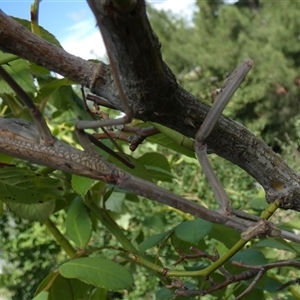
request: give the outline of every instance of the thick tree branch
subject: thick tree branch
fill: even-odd
[[[137,0],[135,8],[128,13],[120,13],[111,1],[107,0],[99,1],[87,0],[98,21],[99,20],[110,37],[111,53],[119,63],[117,67],[134,117],[146,121],[150,120],[171,128],[187,136],[194,138],[196,132],[210,108],[204,104],[177,84],[176,79],[161,57],[159,41],[151,28],[145,12],[145,5],[143,0]],[[221,156],[242,168],[255,178],[265,189],[267,196],[267,201],[272,202],[276,198],[281,198],[281,208],[300,210],[300,177],[288,167],[286,163],[261,141],[248,131],[245,127],[226,117],[221,117],[207,140],[209,150]],[[104,98],[117,108],[122,110],[117,91],[109,71],[109,67],[104,64],[95,64],[69,54],[63,50],[44,41],[19,25],[0,11],[0,49],[20,56],[48,68],[90,88],[92,92]],[[194,127],[188,124],[187,120],[192,121]]]

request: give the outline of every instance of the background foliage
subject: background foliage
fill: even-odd
[[[100,204],[105,202],[107,211],[101,216],[109,223],[112,219],[122,228],[130,241],[156,263],[170,268],[178,258],[177,248],[189,254],[192,246],[211,253],[215,247],[221,255],[239,239],[239,234],[219,225],[206,224],[178,211],[135,196],[125,194],[101,183],[17,161],[1,154],[1,161],[17,164],[12,174],[26,173],[27,178],[37,173],[42,174],[51,182],[35,184],[39,191],[44,193],[44,200],[50,193],[46,189],[58,185],[62,188],[55,201],[39,205],[25,204],[28,198],[19,183],[14,183],[10,174],[4,181],[1,170],[1,193],[8,188],[19,189],[21,201],[17,205],[4,201],[0,226],[2,237],[0,244],[2,263],[1,285],[14,300],[33,298],[35,293],[52,282],[49,299],[173,299],[173,291],[165,288],[170,282],[133,262],[129,262],[113,234],[82,203],[91,199]],[[250,7],[245,0],[231,5],[216,1],[197,1],[197,7],[192,20],[185,20],[178,16],[149,8],[149,19],[162,45],[163,57],[177,77],[180,84],[203,101],[211,104],[214,91],[239,62],[248,57],[254,60],[255,66],[226,109],[225,114],[239,122],[265,141],[295,169],[299,172],[299,155],[300,45],[300,1],[267,1]],[[12,75],[31,96],[43,112],[55,136],[78,147],[73,131],[78,115],[87,120],[90,116],[84,111],[78,88],[66,79],[58,79],[47,70],[22,60],[10,61],[13,71]],[[214,196],[207,184],[197,160],[157,144],[159,138],[154,138],[143,144],[132,156],[137,164],[137,175],[150,178],[166,188],[187,198],[212,208],[215,204]],[[210,155],[211,161],[235,208],[242,208],[258,215],[266,205],[263,191],[247,173],[216,156]],[[101,265],[101,259],[107,259],[104,264],[118,262],[110,267],[116,273],[125,272],[121,278],[127,278],[117,284],[117,279],[112,276],[113,285],[103,283],[102,287],[97,287],[90,281],[70,278],[62,263],[73,263],[69,258],[70,254],[62,244],[58,245],[49,231],[58,239],[54,232],[55,227],[75,251],[78,257],[87,255]],[[282,259],[299,257],[300,247],[291,243],[285,244],[274,239],[255,240],[248,244],[248,248],[238,253],[238,260],[260,264]],[[247,298],[270,299],[279,284],[299,276],[293,268],[284,268],[268,273]],[[1,116],[30,119],[28,112],[4,83],[0,80]],[[240,294],[249,283],[244,282],[224,288],[206,299],[229,299]],[[281,211],[276,216],[276,220],[283,228],[300,229],[294,212]],[[190,288],[203,289],[209,285],[203,278],[185,278],[184,283]],[[179,264],[178,269],[202,269],[208,261],[194,260]],[[276,295],[288,299],[300,298],[299,288],[292,287]],[[49,33],[42,31],[43,37],[56,44],[60,44]],[[233,273],[241,272],[240,268],[231,266],[228,262],[227,268]],[[8,54],[0,53],[1,62],[7,59]],[[130,272],[136,285],[131,286]],[[128,152],[128,146],[120,142],[121,146]],[[220,281],[220,275],[216,273],[213,278]],[[102,153],[108,159],[113,160],[108,154]],[[80,272],[73,266],[72,273]],[[117,269],[124,264],[126,269]],[[58,267],[62,275],[57,274]]]

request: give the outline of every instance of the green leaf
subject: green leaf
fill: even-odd
[[[201,219],[195,219],[195,220],[183,222],[175,228],[175,233],[178,238],[182,240],[193,244],[197,244],[201,239],[208,235],[212,227],[212,223],[206,221]]]
[[[93,292],[93,293],[90,298],[90,300],[99,300],[104,299],[102,300],[110,299],[108,298],[109,296],[109,291],[107,289],[101,288],[96,288]]]
[[[71,184],[74,191],[83,198],[84,198],[86,194],[89,190],[91,188],[96,184],[99,182],[96,180],[80,176],[76,175],[72,175]]]
[[[127,269],[120,265],[112,261],[108,260],[104,258],[96,257],[89,257],[85,258],[81,258],[70,261],[60,266],[59,270],[61,275],[67,278],[76,278],[94,286],[101,287],[114,290],[126,289],[130,289],[133,285],[133,279],[131,273]]]
[[[43,85],[39,90],[37,96],[36,96],[34,101],[38,103],[39,103],[51,95],[54,98],[50,99],[54,102],[52,103],[56,108],[57,109],[66,109],[66,100],[64,100],[69,98],[67,97],[72,97],[72,90],[70,86],[75,83],[66,78],[61,78],[63,79],[55,79],[52,81],[48,83]],[[68,87],[65,89],[59,89],[62,87],[66,87],[64,86]]]
[[[254,246],[263,248],[268,247],[274,249],[285,250],[291,252],[297,253],[298,251],[294,249],[294,247],[288,242],[284,240],[280,239],[273,239],[269,238],[269,239],[262,240],[255,244],[257,245]]]
[[[124,164],[114,157],[110,155],[108,159],[109,161],[118,167],[132,175],[145,180],[152,182],[152,177],[151,175],[144,165],[138,160],[131,157],[130,156],[130,161],[135,165],[134,169],[132,169],[124,165]]]
[[[66,224],[66,232],[68,236],[78,247],[82,248],[86,246],[90,239],[92,234],[92,224],[91,219],[80,197],[76,197],[73,201],[67,213]]]
[[[161,289],[157,291],[155,297],[156,295],[155,299],[158,300],[163,300],[174,299],[174,291],[173,291],[170,289],[165,288],[161,288]]]
[[[160,212],[155,212],[157,213],[153,214],[144,217],[144,221],[142,223],[143,227],[147,227],[154,231],[155,232],[160,232],[164,231],[166,225],[166,221],[165,219],[166,217],[164,213]]]
[[[19,59],[9,63],[9,67],[8,65],[4,65],[2,66],[11,76],[21,87],[25,92],[29,92],[33,93],[36,91],[36,87],[33,82],[33,78],[31,73],[30,71],[29,64],[26,60],[20,59]],[[14,92],[1,76],[0,78],[0,88],[1,94],[15,94]],[[0,51],[0,60],[4,59],[6,54]]]
[[[42,281],[35,292],[35,296],[40,293],[41,293],[46,287],[49,293],[48,300],[65,299],[63,300],[85,299],[89,299],[90,292],[95,289],[94,286],[85,283],[76,279],[68,279],[61,276],[57,271],[52,271],[54,272],[49,273],[46,278]]]
[[[171,231],[167,231],[150,237],[151,238],[148,238],[141,243],[140,242],[139,246],[138,246],[141,252],[144,252],[149,249],[155,246],[165,239],[169,235]]]
[[[36,290],[34,295],[36,296],[42,292],[47,286],[49,287],[52,282],[52,285],[56,276],[60,276],[61,275],[57,274],[57,270],[56,272],[52,271],[42,280]]]
[[[249,208],[253,208],[252,209],[257,211],[261,211],[267,208],[268,204],[265,200],[265,197],[255,197],[251,199],[248,203]]]
[[[49,294],[49,292],[44,291],[40,293],[31,300],[48,300]]]
[[[12,212],[13,212],[20,217],[31,221],[37,221],[43,223],[45,222],[48,217],[52,214],[55,208],[55,203],[53,200],[52,202],[40,203],[33,204],[13,203],[8,203],[6,204]]]
[[[258,265],[266,264],[268,262],[264,255],[260,250],[254,249],[247,249],[245,250],[237,253],[229,260],[233,261],[237,261],[245,263],[245,264]]]
[[[123,206],[126,194],[124,193],[116,192],[112,192],[109,197],[106,201],[105,204],[105,208],[110,211],[114,212],[119,213],[119,214],[123,212]]]
[[[212,229],[209,235],[212,238],[224,244],[228,249],[232,247],[240,238],[240,233],[235,230],[234,230],[223,225],[217,224],[213,224]]]
[[[63,188],[61,184],[58,180],[48,177],[43,176],[35,173],[27,169],[23,169],[15,167],[5,167],[0,169],[0,200],[7,203],[15,203],[34,204],[54,201],[62,197],[63,193]]]
[[[156,180],[167,181],[171,182],[173,178],[173,177],[170,171],[170,166],[168,160],[162,155],[158,153],[147,153],[138,159],[140,163],[142,163],[146,168],[152,177],[152,178]]]
[[[73,290],[69,280],[68,279],[63,277],[60,275],[58,275],[55,279],[55,281],[53,282],[49,291],[49,296],[48,300],[55,300],[60,299],[69,300],[73,300],[74,298]]]

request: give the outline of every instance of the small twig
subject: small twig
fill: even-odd
[[[240,295],[236,297],[236,300],[239,300],[240,299],[251,291],[255,286],[260,279],[261,279],[265,272],[265,269],[263,268],[259,270],[256,276],[252,282]]]
[[[103,98],[99,96],[90,94],[89,93],[86,97],[86,99],[92,101],[97,104],[105,107],[117,110],[117,108],[116,108],[109,102]]]
[[[131,168],[135,167],[133,163],[130,161],[121,148],[114,140],[112,137],[104,127],[100,127],[104,134],[105,134],[106,138],[108,138],[117,149],[119,153],[117,153],[112,150],[108,147],[96,139],[91,135],[89,133],[89,138],[91,142],[108,153],[114,157],[119,160],[127,166]],[[81,87],[82,96],[85,109],[95,121],[97,121],[95,117],[88,107],[83,87]],[[76,125],[76,130],[79,135],[81,135],[80,133],[84,133],[82,129],[78,129]],[[91,148],[91,146],[89,145],[85,145],[89,148]],[[77,137],[80,138],[79,136]]]
[[[172,265],[176,266],[177,265],[186,259],[205,258],[209,259],[209,260],[214,262],[215,261],[219,258],[219,255],[217,251],[215,249],[215,254],[214,256],[200,250],[192,247],[191,246],[190,251],[191,251],[195,253],[196,254],[186,254],[180,251],[182,250],[178,249],[176,251],[180,256],[180,258]]]
[[[145,128],[127,126],[123,126],[121,129],[122,132],[127,132],[136,134],[134,135],[128,135],[120,132],[108,131],[107,132],[111,137],[131,143],[129,147],[131,151],[135,151],[138,146],[148,137],[159,133],[159,132],[155,127]],[[93,136],[97,139],[102,139],[106,137],[104,134],[98,133],[93,134]]]
[[[300,278],[297,278],[297,279],[289,281],[286,283],[276,288],[277,291],[280,291],[292,285],[296,284],[300,285]]]
[[[238,266],[246,268],[255,269],[259,270],[263,268],[266,270],[272,269],[273,268],[277,268],[286,266],[297,267],[299,268],[300,266],[300,261],[290,260],[284,260],[280,261],[263,265],[251,265],[245,264],[241,262],[236,261],[232,261],[232,264]]]
[[[238,282],[245,280],[247,280],[255,276],[256,276],[259,271],[260,270],[249,270],[251,271],[246,271],[241,273],[237,275],[233,275],[228,279],[220,283],[216,283],[211,287],[204,290],[184,291],[176,291],[176,297],[183,296],[203,296],[207,294],[210,294],[229,285],[233,283]]]

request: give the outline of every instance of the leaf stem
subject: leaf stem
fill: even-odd
[[[44,224],[51,233],[55,239],[56,241],[61,247],[68,255],[71,259],[72,258],[76,255],[76,251],[73,247],[60,231],[58,229],[54,223],[48,218],[44,223]]]

